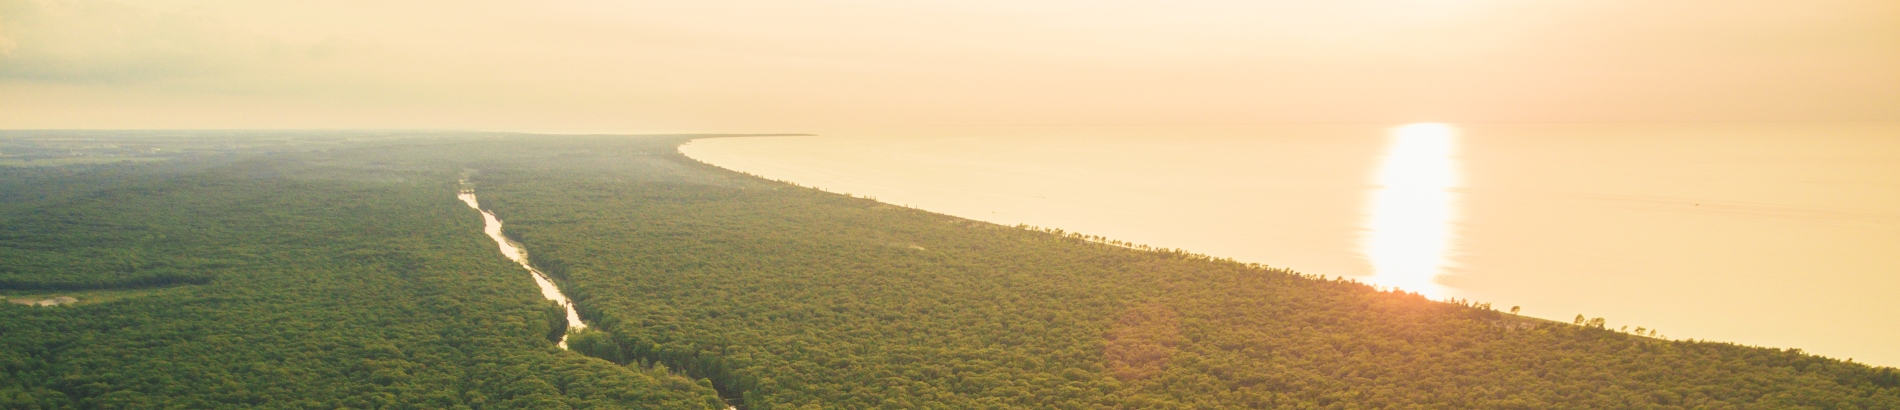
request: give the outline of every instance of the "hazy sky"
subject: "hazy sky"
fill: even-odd
[[[876,125],[1187,124],[1285,122],[1682,121],[1900,120],[1900,1],[1609,0],[1269,1],[673,1],[372,1],[174,0],[146,1],[0,0],[0,128],[459,128],[565,131],[797,131],[802,127]]]

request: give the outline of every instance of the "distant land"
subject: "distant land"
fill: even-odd
[[[370,131],[0,131],[0,295],[9,300],[74,299],[58,306],[0,305],[0,408],[728,408],[760,409],[1061,408],[1900,408],[1900,371],[1785,350],[1657,338],[1605,328],[1598,319],[1554,323],[1474,301],[1440,301],[1345,280],[1053,229],[980,222],[753,177],[695,161],[677,152],[684,141],[721,135],[537,135],[506,133]],[[470,189],[575,306],[587,329],[572,331],[562,307],[544,299],[526,271],[497,252],[479,213],[456,198]]]

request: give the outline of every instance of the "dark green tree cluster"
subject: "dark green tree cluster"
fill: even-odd
[[[454,198],[459,168],[343,161],[401,148],[380,146],[288,157],[244,156],[160,163],[0,169],[0,249],[0,293],[9,296],[77,296],[79,304],[44,308],[0,303],[0,409],[102,408],[724,408],[711,388],[671,373],[623,366],[557,349],[548,336],[565,325],[521,269],[501,257],[481,231],[480,216]]]
[[[1077,234],[996,226],[745,177],[674,156],[678,169],[706,174],[691,179],[641,178],[631,169],[576,168],[558,172],[496,164],[472,178],[537,264],[558,277],[601,332],[576,340],[575,349],[622,363],[660,363],[704,378],[752,408],[1606,408],[1895,408],[1900,401],[1890,370],[1775,349],[1657,339],[1506,314],[1482,305],[1431,301],[1419,296],[1170,250],[1134,249]]]
[[[81,177],[57,178],[74,170],[55,168],[0,168],[0,179],[33,182],[29,185],[9,184],[8,196],[16,200],[1,202],[27,208],[5,214],[5,229],[0,229],[0,270],[0,291],[116,289],[206,283],[212,279],[210,272],[221,270],[232,264],[214,255],[183,253],[201,240],[187,232],[165,231],[166,222],[120,218],[100,218],[96,209],[70,205],[115,199],[152,197],[161,193],[163,186],[131,185],[132,181],[146,179],[126,174],[125,166],[81,167]],[[64,191],[91,188],[82,195]],[[34,200],[20,200],[30,194]]]

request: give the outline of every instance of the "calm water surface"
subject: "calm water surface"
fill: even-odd
[[[681,148],[690,156],[722,167],[967,218],[1010,225],[1026,223],[1408,289],[1441,298],[1465,298],[1506,308],[1519,304],[1528,315],[1568,321],[1577,314],[1607,318],[1611,327],[1650,327],[1671,338],[1711,339],[1813,352],[1882,365],[1900,366],[1900,265],[1900,123],[1831,123],[1827,124],[1639,124],[1500,125],[1496,124],[1218,127],[869,128],[820,130],[822,136],[703,139]]]
[[[481,208],[473,190],[464,190],[458,193],[457,198],[471,208],[480,212],[484,220],[484,233],[497,243],[498,249],[506,258],[517,263],[528,272],[545,298],[558,304],[564,308],[570,334],[575,329],[583,329],[587,327],[578,315],[574,305],[548,277],[530,264],[525,250],[502,233],[502,222],[490,211]],[[557,345],[561,348],[566,349],[567,334],[563,334]]]

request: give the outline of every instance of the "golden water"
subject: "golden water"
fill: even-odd
[[[1449,298],[1522,306],[1529,315],[1566,321],[1578,314],[1608,318],[1611,328],[1644,326],[1668,336],[1783,347],[1884,365],[1900,365],[1900,298],[1893,295],[1900,286],[1900,123],[1830,123],[1826,124],[1459,124],[1406,127],[1402,124],[1221,127],[872,128],[816,130],[821,136],[704,139],[681,148],[692,157],[723,167],[931,211],[1007,225],[1024,223],[1348,278]]]

